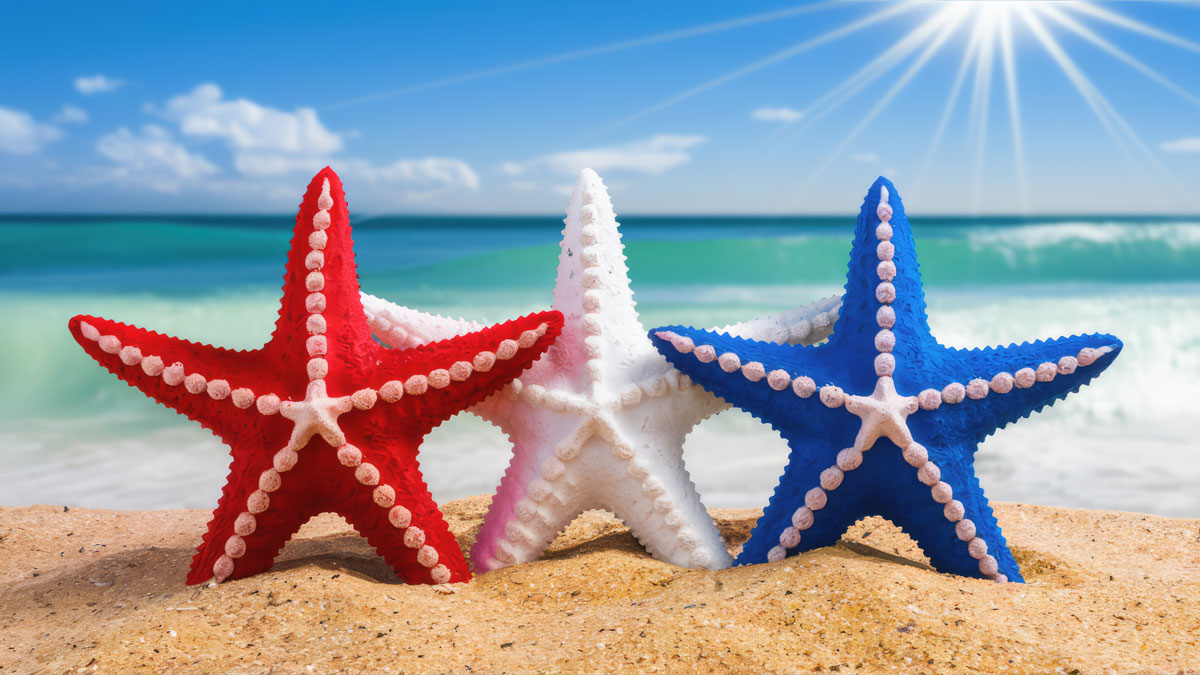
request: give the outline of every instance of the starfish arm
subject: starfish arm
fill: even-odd
[[[89,356],[123,380],[160,403],[198,422],[232,445],[240,435],[256,435],[277,420],[270,420],[259,413],[256,405],[257,397],[270,394],[271,376],[260,372],[260,352],[236,351],[188,341],[98,317],[79,315],[71,319],[68,326],[72,335]]]
[[[809,345],[817,344],[831,335],[841,306],[841,296],[832,296],[780,312],[715,329],[712,332],[725,333],[732,336],[767,342]]]
[[[936,571],[979,578],[997,578],[1013,582],[1023,582],[1023,578],[974,472],[970,458],[974,451],[974,443],[961,443],[950,446],[927,448],[928,461],[936,465],[940,480],[935,481],[912,466],[889,468],[890,482],[895,488],[883,492],[879,513],[903,529],[917,542]],[[893,464],[904,464],[898,453],[892,453]]]
[[[684,464],[680,440],[646,436],[637,441],[637,455],[630,457],[624,471],[611,478],[611,486],[604,493],[605,506],[626,524],[635,538],[656,558],[685,568],[724,569],[731,565],[732,559],[712,518],[707,512]],[[632,445],[628,442],[618,441],[619,446]],[[651,456],[657,461],[647,461]]]
[[[932,355],[934,372],[949,376],[946,381],[939,381],[917,398],[927,410],[936,404],[935,415],[918,414],[913,421],[913,427],[928,432],[931,443],[945,442],[943,429],[955,429],[966,441],[977,443],[1004,426],[1054,403],[1086,385],[1110,365],[1122,349],[1122,342],[1112,335],[1092,334],[975,350],[942,349]]]
[[[396,304],[369,294],[361,293],[361,298],[369,326],[376,337],[385,344],[394,348],[409,348],[462,335],[482,329],[484,326],[473,321],[452,318],[423,312]]]
[[[305,352],[305,342],[314,334],[322,335],[332,351],[343,345],[358,344],[369,337],[369,332],[361,318],[363,314],[347,206],[341,180],[330,168],[326,167],[313,178],[308,187],[298,212],[286,264],[282,300],[270,347],[281,352]],[[307,381],[301,369],[299,395]]]
[[[818,353],[824,347],[801,347],[761,342],[680,326],[670,326],[650,331],[650,340],[672,365],[692,380],[729,404],[752,411],[768,423],[783,422],[795,416],[804,419],[803,411],[815,412],[825,407],[821,401],[822,395],[833,390],[822,388],[834,380],[828,366]],[[841,391],[837,389],[838,405],[842,399]]]
[[[741,565],[764,563],[799,553],[835,544],[850,525],[865,515],[868,509],[853,492],[857,492],[852,473],[846,472],[844,484],[836,490],[823,490],[821,474],[837,463],[838,452],[853,442],[852,431],[840,428],[821,435],[803,433],[785,426],[776,427],[788,442],[790,449],[788,462],[768,504],[734,564]],[[815,490],[824,497],[818,502],[808,496]]]
[[[216,576],[218,580],[243,578],[269,569],[278,553],[300,526],[318,512],[308,500],[311,491],[304,474],[309,472],[307,465],[290,473],[276,473],[280,481],[269,494],[259,488],[263,473],[273,470],[273,454],[282,448],[267,448],[264,436],[246,439],[235,448],[233,461],[220,499],[192,561],[187,580],[188,585],[202,583]],[[251,496],[257,491],[265,493],[255,496],[253,508],[249,503]]]
[[[383,430],[371,433],[369,439],[355,445],[361,452],[361,464],[354,466],[353,458],[346,459],[344,451],[339,454],[344,481],[353,484],[359,498],[342,499],[336,508],[372,545],[401,578],[412,584],[467,582],[471,576],[464,556],[422,477],[417,459],[417,452],[422,436],[407,430],[394,436]],[[352,442],[371,427],[351,422],[348,436]]]
[[[586,507],[582,502],[578,491],[570,489],[566,466],[551,453],[542,452],[538,445],[546,442],[548,430],[539,425],[533,416],[526,416],[526,423],[518,428],[505,428],[513,447],[513,456],[496,492],[470,553],[472,566],[476,573],[485,573],[513,564],[533,561],[540,557],[555,539]],[[588,432],[585,425],[575,432],[583,437]]]
[[[377,352],[373,380],[378,383],[380,396],[385,404],[403,396],[414,415],[416,428],[426,433],[465,408],[481,401],[506,385],[532,364],[556,339],[562,328],[562,316],[557,310],[533,314],[464,335],[410,349],[382,349]]]

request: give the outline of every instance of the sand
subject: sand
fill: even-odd
[[[996,512],[1029,584],[1001,584],[934,573],[909,538],[880,518],[860,522],[837,545],[774,563],[713,572],[680,569],[648,557],[616,519],[591,511],[571,526],[542,560],[493,572],[445,593],[428,586],[403,586],[339,516],[323,515],[306,524],[270,572],[210,588],[185,586],[185,572],[210,514],[204,511],[125,512],[41,506],[0,510],[0,673],[172,671],[257,673],[328,672],[811,672],[1054,672],[1071,673],[1200,671],[1200,521],[1000,503]],[[461,546],[469,547],[489,500],[478,497],[449,503],[443,508]],[[713,510],[725,537],[736,550],[748,535],[758,511]]]

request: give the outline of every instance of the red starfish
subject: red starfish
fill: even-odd
[[[554,311],[536,314],[418,349],[390,350],[373,341],[361,305],[346,205],[340,179],[327,167],[311,181],[299,212],[286,270],[281,310],[271,340],[259,350],[236,351],[195,343],[100,318],[76,315],[68,325],[74,337],[94,359],[131,385],[209,429],[231,447],[233,459],[224,492],[191,566],[188,583],[246,577],[268,569],[279,550],[301,525],[317,513],[334,511],[348,519],[407,583],[463,582],[471,578],[465,559],[422,478],[416,456],[423,437],[437,425],[507,384],[544,352],[562,329],[562,314]]]

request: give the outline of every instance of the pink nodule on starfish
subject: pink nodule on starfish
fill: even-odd
[[[362,311],[345,202],[338,176],[326,168],[312,181],[298,215],[278,323],[269,343],[257,350],[240,352],[189,342],[104,319],[82,316],[71,319],[70,329],[84,349],[103,366],[153,398],[209,428],[232,448],[231,476],[193,562],[187,583],[245,577],[268,569],[280,548],[300,525],[317,512],[337,510],[365,536],[402,578],[411,583],[444,583],[470,579],[467,564],[420,475],[415,459],[422,437],[440,422],[505,385],[547,348],[561,330],[561,314],[547,311],[424,348],[402,352],[388,350],[373,340]],[[492,365],[464,372],[459,363],[487,361],[502,348],[510,360],[486,376]],[[413,401],[402,400],[398,383],[431,380],[435,388],[412,388]],[[420,528],[425,549],[414,551],[403,543],[409,532]],[[375,406],[381,397],[389,406]]]

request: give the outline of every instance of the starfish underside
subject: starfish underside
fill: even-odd
[[[536,559],[577,515],[591,508],[614,512],[654,557],[686,567],[724,568],[733,562],[683,463],[682,448],[685,436],[701,421],[729,406],[679,374],[653,347],[638,319],[616,220],[608,193],[594,171],[580,174],[565,220],[553,306],[566,316],[562,338],[519,380],[470,410],[501,428],[513,443],[513,456],[470,555],[476,572]],[[421,313],[364,294],[364,303],[372,330],[381,341],[397,347],[410,348],[475,329],[476,323]],[[770,341],[814,343],[827,337],[838,314],[838,298],[829,299],[724,329],[732,333]]]
[[[416,453],[424,436],[442,421],[504,386],[547,349],[562,328],[560,313],[540,313],[411,350],[387,350],[372,339],[361,304],[347,210],[340,179],[327,167],[312,180],[299,211],[287,264],[279,319],[269,342],[257,351],[234,351],[191,342],[96,317],[78,316],[70,320],[69,329],[88,354],[130,385],[209,429],[231,448],[232,462],[222,497],[192,563],[187,583],[245,577],[268,569],[282,546],[305,521],[320,512],[337,511],[365,536],[401,578],[410,583],[460,582],[471,578],[466,561],[420,474]]]
[[[738,559],[740,564],[764,562],[835,543],[848,526],[864,516],[883,515],[910,534],[940,572],[1020,582],[1021,576],[974,473],[973,459],[979,443],[994,431],[1068,395],[1101,373],[1121,351],[1121,341],[1110,335],[1089,335],[971,350],[943,347],[930,334],[913,238],[898,195],[889,181],[880,178],[869,192],[858,220],[841,314],[828,343],[813,347],[776,345],[678,326],[658,328],[650,334],[660,351],[683,372],[715,394],[768,422],[787,440],[791,449],[788,464],[769,504]]]

